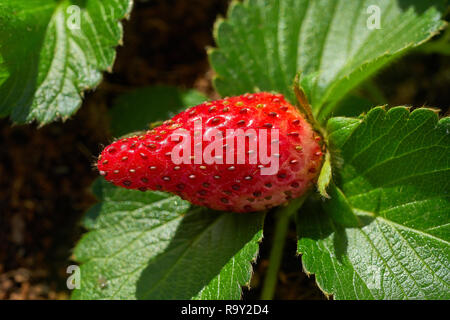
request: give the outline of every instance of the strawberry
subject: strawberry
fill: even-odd
[[[321,138],[295,107],[289,104],[282,95],[262,92],[223,99],[204,103],[180,113],[160,126],[141,135],[121,139],[106,147],[98,158],[97,166],[100,174],[113,184],[131,189],[148,190],[159,190],[174,193],[196,205],[204,206],[217,210],[240,212],[258,211],[282,204],[288,200],[302,195],[314,183],[322,162]],[[239,137],[233,136],[229,129],[243,129],[240,133],[241,140],[233,145],[232,141],[238,141]],[[267,146],[266,155],[270,156],[263,161],[259,152],[264,146],[261,141],[265,142]],[[189,140],[187,136],[191,137],[191,144],[185,144],[183,151],[176,151],[181,142]],[[208,150],[216,163],[207,163],[205,156]],[[184,163],[174,161],[174,152],[183,157]],[[210,138],[213,131],[221,133],[223,137]],[[262,129],[266,130],[266,136],[259,136]],[[218,147],[213,149],[211,141],[217,143]],[[195,129],[201,120],[202,127]],[[176,136],[177,132],[186,136]]]

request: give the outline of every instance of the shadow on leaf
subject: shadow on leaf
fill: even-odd
[[[340,219],[336,219],[332,214],[326,212],[324,209],[327,205],[318,199],[309,199],[305,204],[297,217],[297,233],[299,238],[308,238],[315,241],[329,239],[333,242],[334,253],[339,262],[344,263],[343,257],[347,255],[348,239],[347,230],[354,228],[361,228],[368,225],[374,221],[375,217],[358,215],[356,216],[359,224],[359,226],[347,225],[339,223]],[[325,200],[326,202],[330,202],[332,200]],[[346,221],[344,218],[342,221]]]
[[[142,272],[136,286],[136,298],[141,299],[190,299],[198,295],[204,287],[208,285],[221,271],[228,262],[233,259],[244,246],[253,239],[260,229],[256,221],[261,221],[257,215],[241,215],[229,213],[217,213],[199,209],[189,213],[184,217],[170,243],[162,253],[150,259],[147,266]],[[233,285],[240,286],[236,280]],[[234,279],[227,279],[228,282]]]

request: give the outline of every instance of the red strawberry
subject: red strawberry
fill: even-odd
[[[320,138],[295,107],[286,102],[281,94],[262,93],[249,94],[201,104],[182,112],[158,127],[141,136],[126,138],[116,141],[104,149],[99,158],[97,165],[101,175],[116,185],[131,189],[148,190],[160,190],[174,193],[195,204],[218,210],[241,212],[257,211],[279,205],[292,198],[301,196],[312,184],[317,175],[322,162],[322,150],[319,144]],[[175,164],[171,156],[179,142],[170,137],[174,132],[182,132],[192,137],[192,145],[203,137],[203,143],[200,149],[203,153],[210,143],[206,138],[214,128],[223,133],[223,138],[216,141],[223,142],[224,146],[211,153],[219,162],[221,157],[217,150],[223,149],[222,163],[194,163],[195,157],[188,157],[193,162],[186,164]],[[279,163],[279,168],[271,175],[263,175],[261,170],[270,166],[266,161],[263,165],[259,155],[256,163],[249,163],[259,152],[251,142],[264,141],[259,134],[263,128],[267,130],[268,155],[279,145],[279,154],[272,152],[271,161]],[[231,137],[227,129],[243,129],[247,136],[232,149],[227,138]],[[201,134],[194,135],[194,125],[202,120]],[[184,150],[181,155],[195,154],[193,146]],[[239,164],[236,159],[240,156],[245,158],[245,164]],[[244,155],[238,153],[238,147],[245,146]],[[226,161],[229,151],[233,162]],[[280,133],[276,140],[276,129]],[[255,135],[249,129],[254,129]]]

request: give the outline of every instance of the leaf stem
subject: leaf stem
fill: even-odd
[[[307,197],[307,193],[301,197],[292,200],[287,206],[281,207],[276,211],[276,220],[275,232],[272,246],[269,259],[269,266],[266,275],[261,295],[261,300],[269,300],[273,299],[277,282],[278,274],[284,249],[285,241],[290,220],[293,214],[299,210]]]
[[[416,51],[423,52],[421,53],[429,54],[436,53],[444,55],[450,55],[450,27],[447,27],[444,34],[438,39],[433,41],[428,42],[416,48]]]

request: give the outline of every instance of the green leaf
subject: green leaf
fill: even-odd
[[[354,87],[399,55],[429,39],[445,25],[441,18],[445,0],[429,2],[418,0],[405,1],[401,0],[247,0],[242,3],[234,2],[231,6],[226,20],[219,19],[215,28],[215,37],[218,49],[211,49],[209,55],[212,65],[216,72],[215,85],[221,95],[235,95],[260,90],[281,92],[292,102],[296,101],[291,88],[297,72],[302,71],[302,86],[308,90],[307,95],[316,115],[321,120],[326,119],[337,103]],[[380,29],[368,28],[373,19],[373,5],[380,10]]]
[[[187,108],[204,102],[207,98],[203,95],[195,90],[182,90],[172,87],[158,86],[160,87],[151,87],[138,89],[132,92],[119,96],[111,110],[111,125],[113,136],[121,136],[129,132],[148,129],[150,123],[156,121],[161,121],[169,119],[179,112]]]
[[[84,220],[84,224],[90,231],[82,237],[74,252],[75,259],[81,263],[81,288],[73,292],[73,299],[239,299],[241,295],[241,286],[249,284],[252,271],[251,262],[257,258],[258,244],[262,237],[262,227],[265,213],[246,214],[220,213],[193,206],[176,196],[158,192],[143,192],[118,188],[100,179],[95,183],[94,191],[100,202],[89,211]]]
[[[4,81],[5,82],[8,77],[9,77],[9,73],[5,66],[3,64],[4,62],[2,56],[0,56],[0,87]]]
[[[444,33],[445,34],[440,35],[440,39],[439,37],[438,40],[432,41],[421,46],[417,48],[417,52],[422,52],[427,54],[431,54],[435,53],[443,55],[450,56],[450,29],[447,24],[447,27]]]
[[[298,251],[303,254],[302,261],[307,272],[315,273],[318,284],[326,293],[332,294],[338,299],[450,299],[450,118],[438,119],[437,115],[429,109],[418,109],[410,113],[406,107],[396,107],[387,112],[378,106],[361,119],[345,118],[333,118],[328,121],[329,142],[332,146],[332,156],[339,159],[336,163],[341,165],[333,171],[334,186],[330,193],[331,199],[324,202],[317,201],[309,203],[309,210],[301,212],[297,218],[298,238]]]
[[[132,0],[65,0],[61,1],[47,0],[3,0],[0,4],[0,63],[3,61],[0,67],[0,116],[10,115],[13,121],[20,123],[36,121],[43,125],[59,118],[66,119],[80,107],[84,90],[94,88],[101,80],[103,70],[111,70],[115,57],[115,47],[121,42],[122,28],[118,21],[125,17],[131,10]],[[10,76],[1,84],[2,69],[7,70]]]

